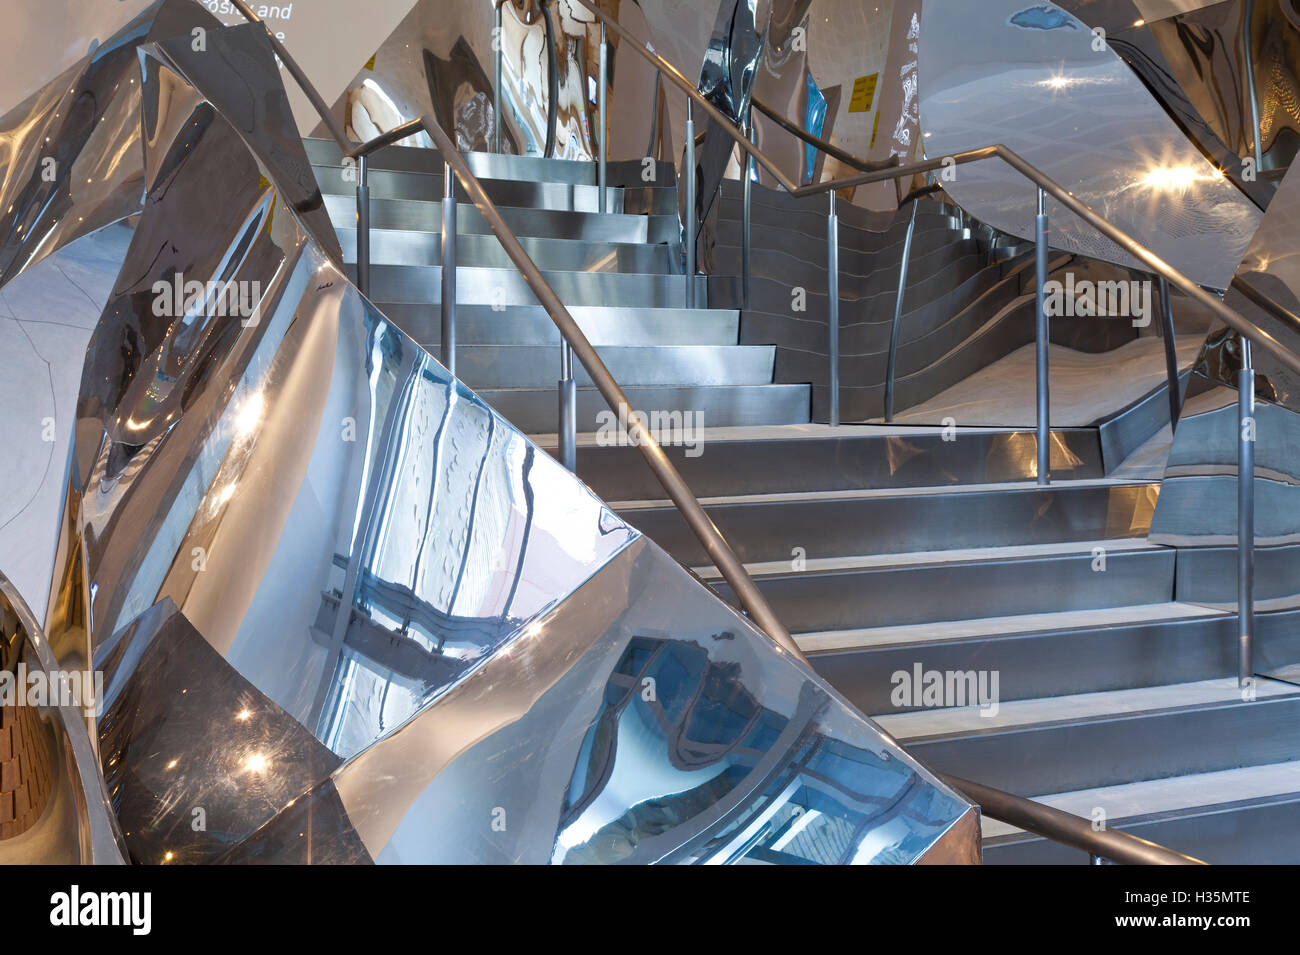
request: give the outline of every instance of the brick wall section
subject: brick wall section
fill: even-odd
[[[50,797],[52,774],[52,754],[48,744],[47,729],[42,725],[38,708],[26,706],[0,706],[0,840],[12,838],[30,829],[43,814]]]

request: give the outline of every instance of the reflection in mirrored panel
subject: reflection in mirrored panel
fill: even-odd
[[[159,0],[82,59],[0,118],[0,286],[72,240],[139,212],[144,179],[141,167],[141,95],[137,47],[144,42],[219,24],[200,5],[184,0]]]
[[[933,158],[998,142],[1009,147],[1169,263],[1203,285],[1225,289],[1259,222],[1258,209],[1192,144],[1124,62],[1082,22],[1054,4],[999,0],[970,4],[954,0],[935,0],[924,5],[920,48],[921,120],[926,156]],[[971,214],[1006,232],[1032,239],[1035,190],[1017,172],[994,160],[963,166],[945,188]],[[1048,199],[1052,247],[1127,266],[1136,265],[1124,252]]]

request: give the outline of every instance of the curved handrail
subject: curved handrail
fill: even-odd
[[[1090,820],[1023,797],[954,776],[939,774],[941,780],[977,803],[985,815],[1052,840],[1117,863],[1148,865],[1207,865],[1203,861],[1118,830],[1095,830]]]
[[[346,156],[353,159],[361,159],[378,150],[426,130],[421,119],[415,119],[402,124],[382,133],[370,140],[345,151]]]
[[[809,145],[851,167],[863,172],[875,171],[881,169],[899,166],[899,157],[893,156],[888,159],[875,161],[862,159],[803,129],[775,111],[755,96],[751,96],[751,102],[754,108],[770,119],[780,127]]]
[[[1300,357],[1269,333],[1230,308],[1075,197],[1067,190],[1005,145],[997,144],[900,166],[868,171],[834,180],[801,186],[784,174],[770,157],[753,144],[668,61],[642,43],[590,0],[575,0],[601,20],[631,48],[653,65],[719,125],[757,163],[770,173],[791,196],[799,198],[882,181],[903,179],[917,174],[996,157],[1001,159],[1144,265],[1149,271],[1163,277],[1213,313],[1237,332],[1251,339],[1292,370],[1300,374]]]

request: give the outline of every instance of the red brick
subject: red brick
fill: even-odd
[[[0,792],[11,792],[17,789],[20,781],[19,766],[17,760],[10,760],[0,764]]]
[[[29,813],[33,808],[30,801],[28,790],[26,786],[21,786],[13,793],[14,805],[14,815],[20,820]]]
[[[4,793],[0,795],[0,824],[11,822],[15,819],[14,810],[14,798],[12,793]]]
[[[12,757],[11,729],[8,725],[0,727],[0,762],[9,761]]]

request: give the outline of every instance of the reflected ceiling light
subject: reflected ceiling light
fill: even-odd
[[[1185,191],[1196,183],[1215,180],[1216,176],[1206,174],[1194,166],[1184,165],[1182,166],[1162,166],[1153,168],[1140,180],[1141,184],[1150,188],[1168,191]]]
[[[235,424],[237,432],[240,436],[246,436],[254,430],[261,420],[264,411],[265,401],[261,392],[254,392],[245,402],[236,415]]]
[[[266,756],[260,753],[256,753],[249,756],[245,762],[244,767],[247,771],[255,773],[261,773],[266,771],[269,766],[269,762]]]

